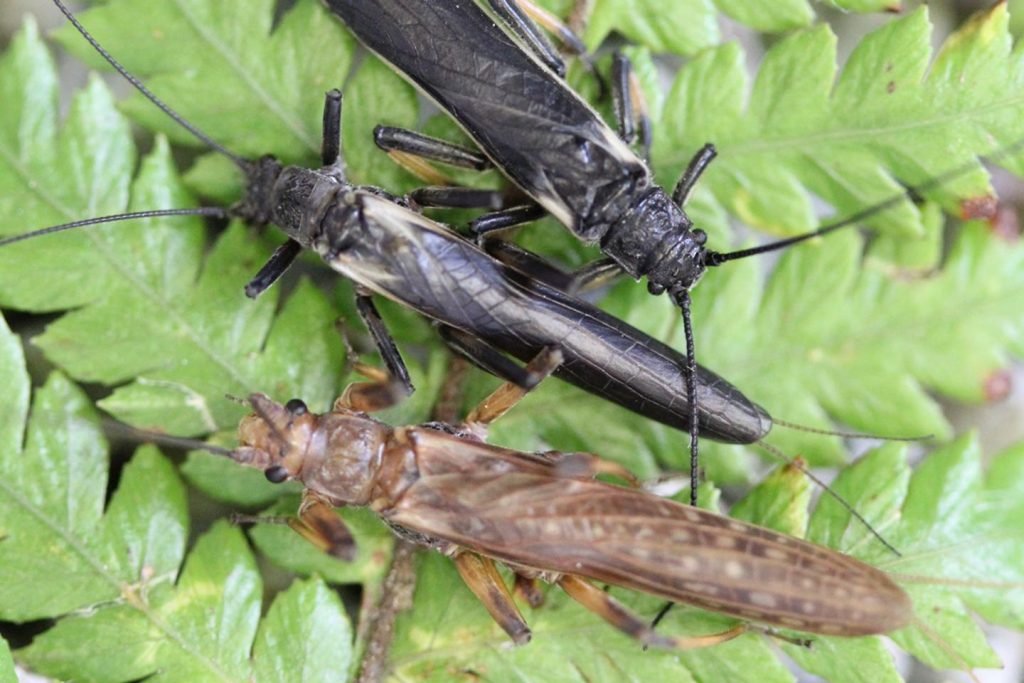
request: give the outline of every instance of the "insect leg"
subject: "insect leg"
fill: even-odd
[[[481,171],[489,168],[493,165],[483,154],[459,145],[403,128],[378,125],[374,130],[374,141],[378,147],[388,153],[397,152],[438,162],[453,166]]]
[[[627,144],[634,145],[639,138],[643,151],[643,159],[649,159],[652,141],[651,123],[647,105],[638,79],[628,57],[620,51],[616,51],[613,56],[611,89],[614,108],[619,125],[619,134]]]
[[[481,245],[491,256],[525,274],[532,278],[571,295],[599,286],[621,275],[622,269],[610,259],[606,258],[597,260],[572,273],[568,273],[533,253],[522,249],[512,243],[502,240],[488,240]]]
[[[623,272],[620,266],[609,258],[604,258],[593,261],[576,271],[566,292],[574,296],[581,292],[589,290],[612,281],[621,276]]]
[[[584,56],[587,52],[587,47],[572,28],[553,14],[531,0],[511,0],[512,4],[517,5],[522,12],[529,16],[532,21],[541,26],[557,38],[565,50],[577,56]]]
[[[547,215],[546,210],[536,204],[527,204],[485,214],[478,217],[470,223],[470,230],[478,236],[497,231],[503,230],[540,219]]]
[[[528,388],[524,388],[512,382],[507,382],[503,384],[472,410],[466,419],[466,424],[485,426],[491,423],[503,415],[524,397],[539,381]],[[551,374],[562,362],[562,354],[557,348],[547,347],[525,366],[527,371],[542,379]]]
[[[245,291],[247,297],[255,299],[278,280],[287,270],[302,251],[301,245],[294,240],[290,240],[276,249],[270,258],[246,286]],[[339,90],[334,89],[326,93],[323,114],[322,161],[325,166],[337,165],[341,166],[343,162],[340,145],[342,94]]]
[[[377,146],[386,152],[398,164],[430,185],[413,192],[410,197],[419,204],[427,207],[503,209],[505,205],[504,193],[498,191],[454,186],[450,178],[426,162],[427,160],[479,171],[485,170],[493,166],[487,157],[471,149],[403,128],[378,125],[374,131],[374,139]],[[494,229],[502,229],[538,218],[546,214],[541,207],[530,204],[528,216]],[[505,211],[517,212],[527,207],[514,207]]]
[[[544,378],[524,367],[522,367],[479,339],[455,328],[439,325],[438,330],[443,340],[451,350],[486,372],[506,381],[514,384],[528,391],[537,385]]]
[[[490,161],[479,152],[436,138],[424,135],[408,129],[379,125],[374,130],[374,140],[376,145],[387,153],[394,162],[424,182],[433,185],[451,185],[455,184],[451,178],[430,164],[430,160],[453,166],[478,170],[485,170],[491,166]]]
[[[351,561],[355,559],[356,545],[349,529],[337,514],[334,507],[308,490],[303,493],[303,499],[298,512],[298,517],[289,519],[288,523],[291,528],[323,551],[342,560]]]
[[[323,113],[321,158],[324,166],[329,166],[342,163],[340,138],[341,132],[341,120],[342,94],[340,90],[333,89],[326,93]]]
[[[700,177],[717,154],[714,144],[707,143],[694,155],[673,191],[672,200],[678,206],[682,208],[687,201]]]
[[[413,394],[414,388],[408,370],[372,299],[370,292],[357,288],[356,301],[357,312],[370,333],[386,367],[389,376],[403,387],[406,394]]]
[[[573,275],[566,272],[554,264],[532,252],[527,251],[508,241],[497,239],[491,239],[482,241],[481,246],[490,256],[535,280],[561,291],[566,291],[573,281]]]
[[[449,186],[429,186],[414,190],[409,197],[418,204],[425,207],[462,208],[481,208],[489,210],[499,210],[505,206],[504,194],[500,190],[482,189],[469,187]]]
[[[467,586],[476,596],[495,620],[518,646],[529,642],[531,635],[530,629],[521,615],[507,587],[499,574],[492,560],[471,553],[463,552],[454,558],[455,566]]]
[[[547,27],[564,39],[557,29],[560,25],[566,35],[571,36],[573,48],[580,47],[580,55],[586,51],[585,46],[559,21],[554,16],[527,2],[518,2],[514,0],[489,0],[490,7],[533,54],[544,64],[558,75],[564,77],[566,73],[566,65],[557,50],[533,21],[547,19]]]
[[[514,590],[522,596],[532,608],[538,608],[543,604],[545,597],[539,588],[538,580],[516,573],[514,580]]]
[[[549,452],[545,454],[554,459],[556,475],[561,477],[577,479],[590,479],[602,474],[612,475],[625,481],[635,488],[641,488],[641,483],[631,471],[621,465],[601,458],[591,453],[581,452]]]
[[[267,289],[283,275],[301,252],[303,247],[294,240],[290,239],[276,249],[272,255],[245,287],[245,293],[248,298],[255,299]]]
[[[354,371],[368,378],[370,382],[356,382],[349,384],[334,405],[335,410],[339,409],[372,412],[382,410],[395,405],[414,390],[405,365],[397,349],[369,295],[363,292],[357,292],[357,310],[369,330],[384,361],[386,370],[367,365],[354,359],[358,357],[343,327],[341,333],[347,349],[347,359]]]
[[[575,600],[610,624],[638,640],[646,646],[670,649],[694,649],[710,646],[730,640],[746,632],[749,628],[747,624],[740,624],[720,633],[691,637],[675,637],[659,634],[642,619],[628,610],[612,597],[581,578],[573,575],[566,575],[558,580],[558,584]]]

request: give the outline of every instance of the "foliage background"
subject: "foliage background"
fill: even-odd
[[[330,321],[349,307],[349,292],[310,260],[305,274],[252,304],[239,291],[275,240],[233,227],[212,237],[201,224],[175,221],[51,238],[0,254],[0,294],[16,329],[29,338],[30,370],[40,386],[53,366],[86,386],[86,395],[55,374],[35,401],[39,433],[11,475],[54,505],[76,502],[62,536],[83,541],[107,585],[57,583],[84,573],[73,561],[61,575],[61,552],[39,552],[54,529],[40,531],[19,549],[12,540],[27,528],[3,517],[5,549],[21,568],[5,585],[29,586],[48,574],[52,580],[4,607],[4,616],[15,623],[72,613],[19,657],[50,674],[125,680],[159,669],[163,678],[262,676],[312,663],[308,681],[348,667],[347,624],[336,598],[317,578],[291,586],[260,622],[259,598],[290,582],[273,568],[265,585],[239,532],[216,522],[224,507],[295,509],[256,473],[241,473],[209,457],[192,454],[177,469],[190,485],[187,496],[175,468],[152,450],[116,453],[108,476],[103,442],[87,426],[91,402],[128,423],[179,434],[230,432],[242,411],[222,396],[259,390],[324,406],[337,389],[342,360]],[[831,39],[820,29],[765,41],[777,48],[765,62],[745,25],[776,32],[802,26],[826,8],[801,2],[739,3],[684,2],[669,17],[598,1],[589,38],[596,41],[612,25],[656,52],[700,55],[666,96],[645,51],[633,51],[658,122],[654,162],[660,178],[671,185],[691,149],[712,138],[723,151],[691,207],[716,244],[735,242],[727,214],[767,231],[801,231],[816,220],[808,190],[847,211],[889,195],[896,187],[887,173],[912,182],[1000,141],[1021,139],[1019,58],[1000,53],[1002,38],[958,61],[978,78],[928,84],[891,104],[873,87],[889,85],[867,66],[829,101]],[[928,390],[963,401],[980,402],[1020,348],[1020,254],[977,225],[952,233],[943,273],[930,273],[943,254],[938,211],[903,208],[872,221],[882,233],[862,262],[861,241],[851,234],[788,255],[766,287],[756,262],[722,269],[698,288],[697,310],[700,358],[760,400],[777,417],[808,424],[842,423],[873,432],[954,434]],[[205,2],[159,4],[119,1],[85,17],[102,41],[174,106],[235,151],[311,163],[317,152],[322,91],[344,81],[352,63],[352,43],[308,1],[285,13],[269,40],[272,2],[248,3],[240,16]],[[111,113],[111,97],[95,79],[74,100],[62,135],[55,138],[58,82],[35,51],[12,66],[32,75],[31,83],[6,78],[4,121],[6,171],[0,201],[3,233],[134,207],[181,206],[195,192],[221,200],[238,189],[225,163],[180,151],[192,143],[131,96],[120,107],[143,126],[170,135],[177,156],[161,138],[133,140],[126,123]],[[641,658],[627,642],[611,670],[575,649],[582,634],[601,649],[619,641],[553,595],[548,609],[531,615],[538,641],[511,659],[439,558],[423,558],[419,575],[442,599],[422,598],[400,628],[398,648],[409,681],[449,673],[463,656],[493,667],[530,665],[526,677],[563,681],[558,665],[581,660],[597,668],[587,673],[615,680],[624,666],[640,678],[666,672],[707,678],[725,664],[786,678],[768,645],[747,638],[735,651]],[[598,450],[648,476],[680,466],[681,436],[552,383],[501,424],[496,439],[519,446]],[[420,118],[415,97],[399,80],[371,60],[346,84],[345,145],[353,177],[397,189],[415,185],[371,147],[368,130],[379,121],[413,126]],[[367,597],[387,562],[387,536],[364,515],[353,515],[364,553],[353,566],[329,562],[276,528],[257,527],[250,535],[263,556],[282,566],[338,583],[368,582]],[[425,416],[445,360],[423,323],[390,307],[385,311],[412,358],[420,393],[390,416],[400,422]],[[626,282],[604,300],[608,309],[682,348],[671,308]],[[786,481],[762,489],[775,507],[746,503],[754,517],[800,533],[806,523],[806,484]],[[904,64],[928,64],[929,29],[920,13],[905,21],[900,41],[881,42],[864,59],[898,50]],[[749,482],[757,456],[705,443],[705,462],[718,483]],[[777,430],[772,441],[819,464],[838,464],[847,454],[839,441]],[[589,257],[560,230],[546,224],[524,236],[529,244],[573,264]],[[894,675],[876,641],[807,668],[839,681],[841,663],[876,661],[884,677]],[[893,515],[907,477],[885,453],[866,472],[889,473],[874,515]],[[985,177],[975,172],[928,198],[955,209],[956,199],[985,193]],[[861,532],[838,517],[840,547],[868,552]],[[123,553],[113,539],[142,536],[154,539],[151,552]],[[213,613],[227,641],[206,644],[201,616]],[[747,63],[761,68],[750,108],[742,106]],[[978,452],[963,442],[946,459],[969,469]],[[66,49],[96,65],[76,35],[60,32]],[[706,629],[714,620],[685,611],[674,625]],[[732,30],[744,34],[743,48],[712,49]],[[979,663],[992,661],[976,635],[964,639]],[[110,633],[114,651],[92,655],[98,633]],[[456,135],[445,118],[426,120],[426,129]],[[21,463],[46,455],[48,467],[23,473]],[[179,633],[178,646],[141,646]],[[102,493],[116,482],[118,494],[105,508]],[[993,606],[964,600],[992,620]],[[869,491],[862,482],[849,493],[855,503]],[[630,595],[638,609],[653,610],[656,604]],[[149,153],[137,172],[135,144]],[[488,381],[476,377],[471,395],[484,391]],[[138,637],[138,650],[124,644],[125,633]],[[844,55],[857,39],[847,37],[838,45]],[[62,600],[43,604],[59,584]],[[50,443],[44,433],[72,430]],[[951,480],[933,495],[953,494]],[[466,633],[494,636],[467,643]],[[998,460],[1011,472],[1012,452]],[[173,166],[189,169],[182,183]],[[300,638],[315,623],[316,638]]]

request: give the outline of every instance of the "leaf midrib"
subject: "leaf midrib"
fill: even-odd
[[[253,383],[248,380],[226,359],[205,343],[203,338],[176,305],[177,301],[165,299],[145,281],[139,278],[123,264],[122,260],[111,254],[107,248],[107,243],[94,233],[86,230],[80,233],[95,246],[96,251],[135,291],[159,306],[162,313],[169,316],[178,329],[186,333],[188,340],[217,366],[221,368],[236,382],[250,392],[255,391]],[[8,147],[0,144],[0,153],[11,168],[15,169],[19,179],[27,191],[69,221],[77,220],[72,211],[65,207],[50,194],[43,191],[48,182],[33,180],[34,176],[17,158]]]
[[[848,334],[849,330],[836,330],[836,336],[819,337],[814,344],[800,345],[795,340],[805,337],[781,337],[794,342],[783,345],[781,353],[774,347],[770,356],[773,360],[770,366],[793,367],[795,361],[804,362],[811,351],[825,351],[824,359],[814,365],[818,368],[826,366],[841,367],[835,363],[831,363],[828,351],[842,347],[843,343],[853,340],[860,342],[855,347],[861,350],[878,345],[887,338],[903,339],[912,334],[924,334],[934,329],[947,329],[952,322],[962,319],[962,311],[969,310],[978,315],[992,316],[993,310],[1003,307],[1007,302],[1024,300],[1024,284],[1017,282],[995,295],[984,291],[984,296],[960,298],[955,304],[948,300],[939,311],[928,309],[926,325],[918,315],[904,315],[880,316],[865,326],[857,326],[855,337]],[[743,375],[763,374],[765,364],[760,364],[758,373],[738,371]],[[734,363],[730,368],[733,374],[743,365]],[[968,288],[955,287],[954,292],[967,292]],[[970,293],[977,292],[978,287],[969,288]],[[916,380],[921,378],[908,371]],[[915,307],[913,313],[921,312]]]
[[[908,132],[966,122],[977,123],[976,119],[980,119],[1001,109],[1014,106],[1024,106],[1024,95],[1013,97],[1007,97],[977,108],[946,115],[941,114],[927,118],[902,117],[910,122],[872,128],[849,128],[822,130],[809,135],[769,138],[765,140],[765,131],[758,131],[758,138],[732,144],[727,140],[715,143],[721,158],[727,162],[746,156],[771,154],[779,159],[779,152],[816,157],[820,156],[821,143],[859,142],[904,134]],[[690,161],[692,152],[681,146],[673,146],[674,150],[659,160],[659,167],[674,167],[684,165]]]
[[[230,49],[228,45],[218,39],[217,34],[210,30],[192,14],[180,0],[174,0],[174,4],[181,13],[190,27],[199,35],[202,40],[216,51],[230,68],[253,93],[271,115],[278,119],[284,126],[304,144],[310,153],[319,154],[320,141],[311,139],[302,122],[298,120],[260,85],[260,80],[249,71],[237,58],[237,54]],[[272,35],[263,37],[269,46],[272,40]]]
[[[184,652],[191,656],[223,681],[234,681],[219,665],[200,651],[192,647],[180,632],[169,626],[151,606],[143,600],[125,600],[124,596],[129,586],[121,582],[118,577],[108,571],[102,562],[91,554],[88,548],[79,542],[78,538],[47,515],[44,511],[22,496],[4,479],[0,477],[0,490],[13,500],[17,506],[29,514],[60,539],[93,570],[96,576],[109,585],[116,594],[118,603],[132,608],[139,612],[155,627]]]

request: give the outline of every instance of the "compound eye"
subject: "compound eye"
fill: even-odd
[[[289,476],[288,470],[281,466],[273,466],[266,469],[264,473],[267,480],[273,483],[280,483],[285,481]]]
[[[691,231],[692,236],[694,240],[698,245],[702,246],[706,243],[707,239],[707,233],[703,230],[698,228]]]
[[[284,406],[287,411],[294,416],[298,417],[306,414],[308,411],[307,405],[300,399],[291,399]]]

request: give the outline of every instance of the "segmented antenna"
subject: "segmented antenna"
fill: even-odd
[[[80,227],[130,220],[172,216],[199,216],[219,218],[230,218],[230,211],[220,207],[197,207],[199,208],[156,210],[126,213],[81,220],[40,229],[23,234],[13,236],[0,240],[0,247],[4,247],[21,241],[40,236],[69,230]]]
[[[63,13],[76,29],[109,64],[134,87],[163,112],[188,131],[199,140],[213,149],[229,158],[244,172],[248,172],[252,167],[252,162],[232,152],[213,140],[194,125],[190,123],[148,89],[144,84],[117,61],[84,27],[70,10],[63,4],[62,0],[53,0],[58,9]]]
[[[914,436],[894,436],[857,432],[849,432],[823,429],[772,418],[773,424],[787,428],[812,434],[831,436],[856,440],[874,440],[898,442],[913,442],[929,440],[936,435],[930,434]]]
[[[901,553],[878,532],[853,506],[837,493],[822,480],[811,472],[807,467],[784,454],[777,448],[763,441],[758,441],[757,445],[787,465],[798,468],[802,473],[839,503],[848,513],[862,524],[876,539],[897,557],[902,557]]]
[[[707,252],[705,263],[708,266],[717,266],[730,261],[778,250],[810,239],[828,234],[837,230],[854,224],[874,214],[896,206],[907,199],[934,189],[975,169],[979,162],[975,159],[935,176],[916,186],[908,186],[905,191],[857,212],[836,222],[824,225],[813,231],[756,247],[730,252]],[[989,160],[996,160],[1008,157],[1024,149],[1024,138],[1002,149],[987,155]]]
[[[111,432],[117,432],[135,439],[170,446],[194,450],[204,450],[211,453],[228,457],[232,457],[233,451],[229,449],[207,443],[199,440],[162,434],[133,427],[117,421],[105,418],[103,422],[106,429]]]

